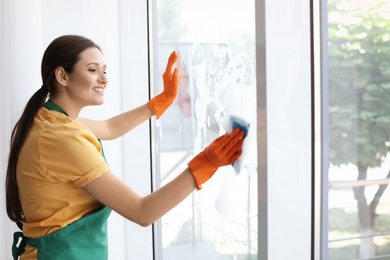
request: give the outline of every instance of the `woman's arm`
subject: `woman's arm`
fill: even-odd
[[[78,118],[77,121],[86,126],[95,134],[95,136],[101,140],[110,140],[115,139],[125,134],[134,128],[150,118],[154,115],[151,109],[145,103],[144,105],[128,111],[106,120],[101,121],[83,118]]]
[[[190,169],[186,168],[183,172],[170,182],[161,188],[145,197],[140,196],[110,171],[83,187],[84,190],[102,203],[126,218],[142,226],[148,226],[156,221],[186,198],[196,188],[195,181]]]
[[[140,196],[111,172],[110,170],[102,176],[92,181],[82,188],[100,202],[109,207],[126,218],[142,226],[148,226],[156,221],[186,198],[190,193],[196,189],[201,189],[201,184],[207,181],[216,172],[219,167],[229,165],[236,161],[241,154],[241,150],[243,142],[244,132],[236,129],[230,134],[221,136],[215,140],[207,147],[190,161],[187,168],[179,175],[167,184],[154,192],[144,197]]]

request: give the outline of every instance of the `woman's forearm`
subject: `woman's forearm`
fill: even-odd
[[[194,178],[190,169],[188,168],[173,180],[154,192],[144,197],[139,195],[125,183],[110,171],[98,178],[83,186],[83,189],[100,202],[109,207],[126,218],[142,226],[148,226],[152,224],[177,205],[187,197],[190,193],[194,191],[196,187]]]
[[[190,169],[188,168],[170,182],[154,192],[143,198],[141,204],[143,215],[146,219],[141,220],[142,225],[145,226],[149,225],[153,223],[159,219],[165,214],[181,202],[190,194],[195,190],[196,186],[194,178]]]

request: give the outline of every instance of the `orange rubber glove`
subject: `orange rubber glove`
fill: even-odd
[[[156,96],[147,103],[148,106],[153,112],[158,119],[164,113],[173,102],[177,96],[178,90],[178,74],[179,72],[177,68],[175,68],[172,75],[172,70],[174,65],[178,59],[178,54],[174,50],[168,60],[168,61],[165,73],[163,75],[163,82],[164,88],[163,92]]]
[[[213,174],[217,171],[219,167],[231,164],[238,159],[242,152],[241,148],[242,148],[244,136],[244,131],[240,131],[238,128],[233,130],[231,134],[227,135],[223,135],[216,139],[207,147],[189,162],[188,165],[192,172],[196,183],[197,190],[202,189],[202,184],[211,178]]]

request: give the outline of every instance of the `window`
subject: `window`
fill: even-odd
[[[179,254],[184,259],[257,259],[257,225],[258,221],[257,202],[256,99],[255,56],[255,21],[253,0],[238,1],[197,1],[159,0],[154,2],[154,52],[154,76],[158,94],[162,88],[161,76],[165,70],[167,58],[174,49],[178,51],[180,59],[177,65],[180,70],[178,98],[166,113],[155,122],[156,156],[156,188],[160,187],[184,169],[189,161],[213,140],[227,131],[225,120],[230,116],[237,116],[250,124],[249,133],[245,142],[243,155],[235,167],[223,167],[204,185],[201,191],[195,192],[177,207],[163,217],[156,227],[157,259],[172,259]]]
[[[329,170],[328,221],[329,227],[328,240],[328,251],[329,259],[388,259],[390,255],[390,195],[387,187],[390,182],[390,162],[389,158],[390,134],[390,108],[389,104],[390,94],[390,17],[388,1],[340,0],[328,0],[328,9],[329,116],[329,155],[330,165]]]

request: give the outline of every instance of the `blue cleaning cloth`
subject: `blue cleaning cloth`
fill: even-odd
[[[244,135],[244,139],[247,136],[248,132],[248,127],[244,125],[241,125],[240,123],[233,121],[232,124],[232,128],[234,129],[239,128],[242,132],[243,130],[245,134]]]
[[[226,131],[229,135],[233,130],[233,129],[238,128],[243,131],[245,132],[244,137],[244,138],[248,136],[249,131],[250,127],[250,123],[244,119],[238,116],[232,115],[230,115],[220,122],[220,127]],[[247,148],[246,150],[247,145],[245,140],[243,146],[243,151],[242,155],[238,158],[236,162],[234,162],[233,166],[235,170],[236,174],[239,174],[243,165],[243,163],[247,154]]]
[[[241,130],[245,132],[244,138],[248,135],[249,127],[250,127],[250,123],[244,119],[234,115],[230,115],[229,119],[231,123],[232,127],[232,129],[239,128]]]

